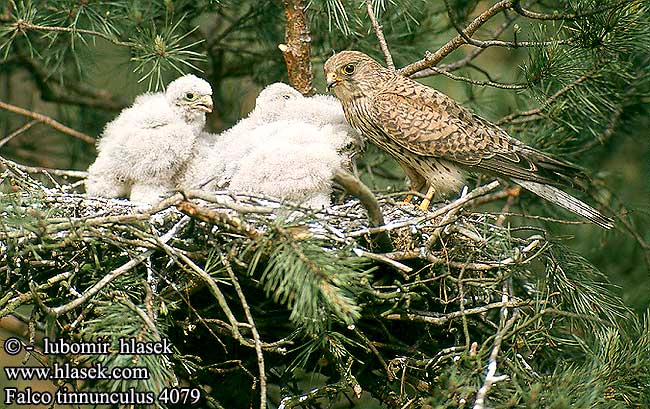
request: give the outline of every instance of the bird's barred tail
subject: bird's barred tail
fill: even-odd
[[[513,181],[530,191],[549,201],[585,218],[599,226],[610,230],[614,224],[614,220],[603,215],[597,210],[587,204],[565,192],[553,186],[534,182],[517,179],[513,179]]]

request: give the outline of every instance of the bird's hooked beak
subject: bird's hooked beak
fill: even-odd
[[[199,110],[207,113],[211,113],[213,109],[213,103],[212,99],[210,95],[204,95],[193,104],[193,107]]]
[[[330,91],[336,85],[341,82],[341,80],[338,75],[334,72],[331,71],[326,73],[327,86],[327,90]]]

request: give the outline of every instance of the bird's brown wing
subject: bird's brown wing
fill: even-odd
[[[555,159],[510,137],[504,130],[473,114],[442,93],[427,88],[412,91],[406,96],[399,92],[382,92],[371,100],[370,112],[376,125],[396,143],[416,155],[443,158],[479,170],[497,175],[554,185],[572,185],[576,177],[580,179],[580,171],[572,165]]]

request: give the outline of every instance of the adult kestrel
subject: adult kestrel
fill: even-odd
[[[444,193],[460,189],[464,184],[468,173],[481,173],[507,178],[547,200],[567,209],[604,228],[611,228],[614,222],[592,207],[558,188],[571,186],[584,177],[575,166],[554,158],[511,137],[501,128],[474,114],[443,93],[418,83],[384,67],[365,54],[355,51],[343,51],[332,56],[326,62],[324,68],[328,86],[342,103],[347,121],[371,141],[396,159],[410,179],[412,191],[420,191],[428,185],[434,191]]]

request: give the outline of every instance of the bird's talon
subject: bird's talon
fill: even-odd
[[[410,202],[412,202],[413,196],[412,194],[407,194],[403,201],[399,201],[395,202],[396,207],[397,206],[399,206],[414,205]]]
[[[435,194],[435,188],[430,186],[425,197],[419,206],[420,210],[427,212],[430,205],[432,199]]]
[[[522,188],[519,186],[514,186],[514,187],[507,189],[506,192],[510,197],[517,197],[520,195],[521,191]]]

